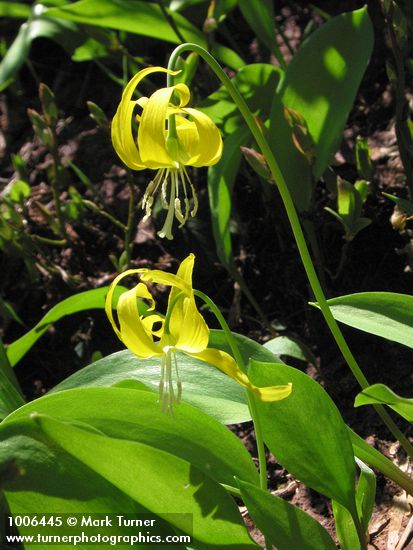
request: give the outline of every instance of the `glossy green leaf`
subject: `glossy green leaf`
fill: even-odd
[[[346,120],[351,109],[362,78],[370,58],[374,41],[373,30],[366,8],[352,12],[344,13],[332,19],[310,35],[294,56],[286,71],[285,78],[280,87],[279,92],[285,106],[298,111],[306,120],[311,134],[316,146],[316,160],[313,171],[316,180],[323,174],[340,143]]]
[[[56,322],[65,316],[91,309],[103,309],[108,287],[103,287],[98,289],[82,292],[72,296],[60,302],[55,306],[29,331],[7,347],[7,356],[11,366],[15,366],[52,324]],[[125,291],[125,287],[117,287],[115,294],[115,301],[121,293]]]
[[[328,300],[328,304],[335,319],[347,325],[372,334],[403,344],[413,349],[413,296],[389,292],[364,292],[342,296]],[[318,307],[317,303],[310,304]]]
[[[245,392],[242,387],[212,366],[182,354],[177,354],[180,377],[183,385],[183,401],[192,404],[222,423],[229,424],[248,421],[251,417],[246,402]],[[122,351],[104,358],[82,369],[66,379],[54,388],[52,392],[79,387],[107,387],[123,380],[138,380],[157,392],[160,378],[160,362],[158,358],[148,359],[140,359],[128,351]]]
[[[38,515],[56,513],[92,515],[97,514],[131,514],[136,517],[140,514],[146,514],[150,512],[94,471],[50,440],[46,439],[44,433],[28,418],[0,426],[0,475],[2,487],[11,513],[29,514]],[[171,534],[171,530],[159,516],[156,524],[161,534],[166,533]],[[112,534],[136,534],[136,528],[115,528]],[[20,534],[25,534],[27,529],[23,526],[19,528]],[[76,547],[86,550],[91,546],[79,545]],[[63,534],[61,528],[54,533]],[[129,471],[134,472],[135,468],[131,466]],[[99,450],[96,456],[101,456]]]
[[[246,401],[245,391],[240,385],[214,367],[183,354],[177,354],[180,377],[183,385],[183,401],[193,405],[217,420],[225,424],[233,424],[252,420]],[[124,380],[137,380],[145,384],[154,391],[158,391],[160,372],[160,362],[158,358],[140,359],[126,350],[101,359],[68,377],[54,388],[53,392],[82,387],[109,387]],[[250,339],[239,335],[234,335],[240,348],[241,353],[247,365],[250,357],[270,361],[275,360],[275,356],[269,351]],[[209,346],[231,352],[222,331],[211,330]]]
[[[37,415],[33,419],[48,438],[91,470],[150,511],[164,518],[177,528],[192,535],[200,542],[221,547],[235,545],[239,548],[246,548],[255,546],[249,536],[236,504],[221,486],[188,462],[173,455],[138,442],[112,438],[97,434],[87,429],[78,428],[71,424],[60,422],[47,416]],[[193,534],[187,520],[184,514],[192,514],[193,524]]]
[[[244,99],[252,113],[261,117],[265,120],[269,115],[271,109],[273,94],[283,72],[272,65],[260,63],[247,65],[241,68],[232,80],[232,82]],[[219,125],[225,135],[230,135],[241,127],[245,127],[245,123],[234,102],[225,87],[222,86],[208,97],[201,105],[201,110],[213,119],[215,123]]]
[[[355,401],[355,407],[371,404],[384,404],[389,406],[399,414],[409,421],[413,423],[413,398],[405,398],[398,395],[385,385],[383,384],[375,384],[370,386],[357,395]]]
[[[263,346],[277,356],[284,355],[317,365],[317,361],[314,355],[307,345],[297,338],[289,336],[279,336],[266,342]]]
[[[203,47],[207,47],[206,39],[202,33],[184,17],[176,12],[167,10],[180,34],[179,37],[172,26],[165,17],[158,3],[139,0],[117,0],[114,4],[113,0],[81,0],[62,7],[49,9],[46,13],[50,17],[67,19],[73,21],[99,27],[110,28],[159,39],[176,44],[181,43],[181,35],[186,42],[194,42]],[[240,68],[244,63],[236,53],[226,47],[216,44],[211,52],[234,69]]]
[[[193,464],[207,475],[219,482],[232,485],[234,476],[253,483],[258,483],[257,471],[246,449],[235,435],[224,426],[190,405],[182,403],[174,407],[173,416],[167,415],[161,412],[158,396],[152,392],[118,387],[109,388],[88,388],[71,390],[50,394],[26,405],[13,413],[4,421],[7,423],[29,417],[32,412],[48,415],[58,420],[87,424],[109,437],[139,442],[170,453]]]
[[[292,383],[292,393],[286,400],[272,403],[265,403],[255,400],[263,431],[264,440],[269,449],[286,469],[308,486],[337,501],[354,513],[355,509],[355,467],[353,453],[346,426],[336,406],[322,387],[304,373],[284,364],[259,362],[253,359],[249,371],[250,378],[257,386],[267,386]]]
[[[242,497],[250,515],[268,542],[279,550],[335,550],[336,546],[329,534],[317,521],[297,507],[277,496],[271,494],[249,483],[237,480]]]

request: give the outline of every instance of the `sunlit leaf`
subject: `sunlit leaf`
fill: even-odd
[[[335,319],[347,325],[358,329],[413,348],[413,296],[389,292],[365,292],[342,296],[328,300],[328,304]],[[318,307],[317,303],[310,304]]]
[[[413,398],[405,398],[398,395],[385,385],[383,384],[375,384],[365,389],[355,397],[355,407],[371,404],[384,404],[389,406],[399,414],[409,421],[413,423]]]
[[[313,171],[316,180],[322,175],[331,160],[341,141],[344,127],[363,75],[369,61],[374,41],[373,30],[366,7],[352,12],[344,13],[330,20],[310,35],[294,56],[286,71],[285,78],[278,89],[284,105],[298,111],[306,120],[316,147],[316,160]]]
[[[277,496],[272,495],[256,486],[237,480],[244,501],[249,513],[259,529],[266,536],[266,541],[272,544],[279,550],[289,550],[293,549],[306,550],[335,550],[336,546],[329,534],[315,519],[287,501]]]
[[[55,306],[29,331],[7,347],[7,356],[11,366],[16,365],[20,360],[46,331],[53,324],[65,316],[91,309],[103,309],[106,295],[108,290],[107,286],[101,288],[83,292],[70,297],[60,302]],[[116,298],[126,289],[119,286],[116,290]]]

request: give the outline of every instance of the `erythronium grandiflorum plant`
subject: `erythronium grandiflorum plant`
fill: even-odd
[[[267,402],[282,400],[291,394],[291,384],[267,387],[258,387],[251,383],[246,373],[241,370],[232,356],[221,350],[208,347],[210,330],[196,306],[192,279],[195,256],[191,253],[180,265],[176,275],[157,270],[139,269],[128,270],[116,277],[111,286],[106,299],[105,309],[112,326],[120,340],[137,356],[141,358],[157,357],[161,358],[161,376],[159,386],[160,398],[163,410],[170,411],[173,403],[179,403],[181,397],[182,389],[175,352],[179,351],[216,367],[248,390],[262,401]],[[142,281],[161,284],[171,287],[165,319],[155,312],[143,317],[139,313],[137,302],[138,298],[150,301],[149,311],[154,311],[155,302],[147,286],[141,281],[132,289],[120,295],[117,307],[119,328],[114,320],[112,308],[113,294],[121,279],[132,274],[139,274]],[[176,390],[173,383],[173,370],[176,374]]]
[[[135,89],[143,78],[154,72],[162,72],[175,75],[179,72],[169,71],[161,67],[151,67],[139,71],[130,81],[123,92],[121,101],[112,122],[112,141],[117,154],[128,167],[134,170],[152,169],[157,171],[155,176],[150,182],[145,192],[142,205],[146,211],[145,218],[150,217],[155,194],[160,190],[162,205],[168,212],[163,228],[158,234],[171,240],[174,215],[182,226],[186,223],[189,215],[195,216],[197,209],[197,198],[195,189],[187,173],[186,166],[200,167],[214,165],[220,160],[223,147],[220,132],[211,119],[200,111],[186,106],[190,99],[189,87],[182,83],[156,90],[150,97],[142,97],[136,100],[132,99]],[[133,127],[134,117],[138,123],[137,135],[134,135]],[[190,207],[189,189],[194,205]],[[173,101],[174,97],[179,98],[177,105]],[[142,110],[140,114],[135,114],[136,109]]]

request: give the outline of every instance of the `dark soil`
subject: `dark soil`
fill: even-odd
[[[388,51],[376,9],[377,43],[334,164],[335,172],[352,182],[357,178],[353,148],[358,135],[368,137],[376,172],[364,213],[374,221],[351,242],[343,269],[337,274],[344,243],[340,226],[323,208],[335,202],[322,182],[317,188],[313,221],[324,263],[321,273],[329,296],[377,290],[411,294],[413,280],[410,230],[400,235],[389,222],[394,207],[381,192],[407,196],[394,128],[395,102],[385,73],[384,59]],[[245,165],[235,185],[234,198],[237,225],[234,237],[237,267],[277,333],[299,336],[317,356],[317,365],[294,364],[321,383],[337,404],[348,425],[397,463],[407,466],[373,409],[352,407],[358,387],[327,330],[319,312],[307,306],[312,298],[276,188],[263,188],[263,184]],[[95,64],[74,64],[66,53],[51,41],[37,39],[29,56],[38,78],[54,91],[60,110],[58,133],[60,153],[67,167],[70,159],[92,180],[94,191],[85,187],[68,167],[68,185],[62,191],[62,199],[67,198],[69,184],[122,220],[126,219],[129,194],[126,174],[112,148],[108,134],[89,119],[86,100],[97,102],[111,119],[121,91]],[[121,255],[124,235],[100,215],[88,211],[67,226],[70,244],[66,247],[39,246],[30,251],[32,274],[28,271],[22,258],[10,249],[0,252],[0,295],[13,306],[25,325],[4,318],[2,335],[5,342],[12,342],[36,323],[50,307],[77,291],[108,285],[117,271],[109,257]],[[195,175],[200,197],[199,216],[178,233],[173,242],[163,242],[156,238],[159,219],[143,224],[137,219],[132,265],[174,270],[190,250],[198,256],[194,286],[203,290],[221,306],[233,329],[263,343],[270,334],[217,259],[210,224],[204,172]],[[52,327],[15,369],[27,399],[36,398],[72,373],[88,364],[96,351],[106,355],[120,348],[101,311],[68,317]],[[32,194],[27,202],[27,234],[53,237],[37,203],[53,208],[48,172],[53,159],[34,135],[26,113],[28,107],[40,109],[36,80],[26,66],[21,72],[19,81],[0,96],[1,119],[0,150],[1,188],[15,176],[9,154],[18,152],[27,163]],[[412,350],[350,329],[343,330],[370,383],[383,382],[402,395],[413,396]],[[405,512],[400,504],[402,496],[394,484],[378,474],[377,504],[371,527],[371,549],[395,549],[408,522],[410,501]],[[269,457],[269,488],[311,514],[333,533],[334,525],[330,503],[295,480],[273,458]],[[277,2],[277,21],[295,46],[305,25],[311,19],[319,20],[305,2]],[[227,27],[239,37],[248,61],[269,61],[268,55],[240,23],[236,12],[228,19]],[[334,3],[318,1],[317,6],[335,14],[362,6],[361,2],[342,1]],[[253,433],[247,424],[233,428],[255,456]],[[150,63],[166,57],[165,49],[149,41],[145,51]],[[134,175],[139,200],[147,182],[145,172]],[[408,536],[399,549],[413,547]],[[201,94],[210,91],[210,83],[199,87]],[[413,438],[411,426],[401,425],[408,435]],[[159,302],[164,303],[167,296],[160,291]]]

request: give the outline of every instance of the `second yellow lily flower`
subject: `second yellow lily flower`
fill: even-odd
[[[161,361],[160,398],[164,411],[170,411],[173,403],[180,402],[182,387],[178,371],[176,352],[181,352],[216,367],[244,387],[261,400],[269,402],[283,399],[291,393],[291,384],[260,388],[252,384],[247,375],[241,370],[232,356],[221,350],[208,347],[209,339],[209,329],[197,308],[192,283],[192,275],[195,258],[191,253],[181,264],[176,275],[157,270],[135,269],[126,271],[115,278],[108,293],[105,306],[106,313],[118,337],[132,353],[141,358],[158,357]],[[155,307],[155,302],[146,285],[140,281],[135,287],[121,295],[118,302],[117,311],[119,326],[115,321],[112,309],[113,292],[122,279],[130,274],[139,274],[142,281],[161,284],[171,287],[165,319],[154,312],[144,317],[139,314],[137,302],[138,297],[149,302],[151,312]],[[173,374],[175,370],[176,384],[173,383]]]
[[[150,169],[157,170],[155,177],[149,183],[143,198],[143,207],[146,211],[145,218],[150,217],[155,195],[160,192],[162,205],[168,212],[163,228],[158,232],[159,236],[172,239],[172,228],[174,216],[183,226],[190,215],[195,216],[197,209],[197,194],[186,170],[187,166],[199,167],[215,165],[222,156],[223,143],[219,130],[210,118],[200,111],[186,106],[190,99],[190,92],[187,86],[181,83],[173,86],[158,89],[149,97],[142,97],[136,100],[132,99],[135,90],[142,79],[152,73],[158,72],[178,74],[161,67],[151,67],[139,71],[126,86],[112,124],[112,142],[117,153],[123,162],[130,168],[136,170]],[[133,130],[134,118],[138,123],[137,132]],[[177,105],[173,101],[174,97],[178,98]],[[192,207],[189,201],[192,197]]]

